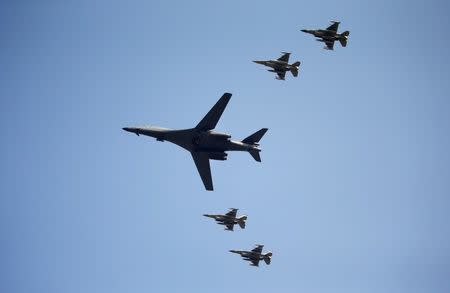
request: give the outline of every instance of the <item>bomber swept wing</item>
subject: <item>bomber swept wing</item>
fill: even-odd
[[[191,152],[194,161],[200,176],[206,189],[210,191],[213,190],[213,185],[211,173],[210,166],[209,158],[207,153],[199,152]]]
[[[204,131],[211,130],[215,128],[219,120],[229,101],[232,95],[229,93],[225,93],[198,124],[195,128],[195,129]]]
[[[232,95],[229,93],[224,93],[222,97],[219,100],[196,126],[195,129],[204,131],[211,130],[215,128],[229,101]],[[191,153],[196,166],[200,176],[206,189],[210,191],[213,190],[213,185],[210,166],[209,158],[207,153],[199,152],[192,151]]]

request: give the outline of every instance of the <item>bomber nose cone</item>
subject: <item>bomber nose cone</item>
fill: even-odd
[[[129,132],[134,133],[139,136],[139,134],[137,128],[131,127],[125,127],[121,129],[124,129],[122,130]]]

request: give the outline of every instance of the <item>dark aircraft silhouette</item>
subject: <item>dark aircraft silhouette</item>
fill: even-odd
[[[213,131],[231,97],[231,93],[225,93],[199,123],[194,128],[178,130],[174,130],[152,126],[136,127],[125,127],[123,130],[140,135],[144,135],[156,138],[157,141],[169,141],[189,151],[191,154],[206,189],[207,190],[213,190],[213,183],[211,175],[210,164],[209,160],[227,160],[227,155],[226,151],[247,151],[256,161],[261,162],[259,151],[261,151],[258,147],[258,143],[268,129],[263,128],[241,141],[235,141],[230,139],[230,135]]]
[[[284,52],[282,52],[282,56],[276,60],[257,61],[253,61],[253,62],[269,67],[274,68],[267,71],[274,72],[277,74],[276,79],[281,80],[285,80],[285,75],[287,71],[290,71],[294,77],[297,77],[299,71],[300,61],[298,61],[292,64],[288,64],[289,60],[290,53]]]
[[[320,42],[324,42],[326,46],[323,48],[329,50],[333,50],[334,46],[334,42],[337,40],[341,43],[342,47],[346,47],[348,39],[349,33],[351,32],[347,31],[346,31],[340,34],[338,33],[337,32],[340,22],[336,21],[331,21],[332,24],[326,29],[324,31],[323,29],[311,30],[303,29],[300,31],[314,35],[314,36],[319,39],[315,39]]]
[[[218,224],[226,226],[225,230],[232,231],[233,231],[234,225],[237,224],[243,229],[245,229],[245,225],[246,225],[245,221],[247,220],[247,216],[244,215],[239,217],[236,216],[238,209],[232,208],[224,215],[220,214],[217,215],[205,214],[203,216],[215,219]]]
[[[249,264],[252,266],[259,266],[259,264],[260,260],[264,260],[268,266],[271,262],[272,252],[268,252],[264,254],[262,253],[263,245],[261,245],[257,244],[254,249],[250,251],[236,250],[231,250],[229,251],[233,253],[240,254],[243,258],[244,260],[252,262]]]

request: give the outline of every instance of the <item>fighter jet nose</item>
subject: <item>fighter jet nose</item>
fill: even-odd
[[[306,33],[308,31],[305,29],[301,29],[301,31]]]
[[[121,129],[125,130],[123,131],[128,131],[129,133],[130,129],[131,128],[125,127]]]

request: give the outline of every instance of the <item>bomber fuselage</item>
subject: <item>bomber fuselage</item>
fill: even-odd
[[[194,128],[190,129],[178,130],[149,126],[143,127],[129,127],[123,128],[123,130],[134,133],[137,135],[144,135],[156,138],[159,141],[168,141],[177,145],[191,152],[211,152],[211,159],[222,160],[226,160],[226,156],[225,151],[246,151],[255,150],[260,151],[257,144],[250,145],[240,141],[235,141],[230,139],[230,135],[213,131],[201,131]]]

